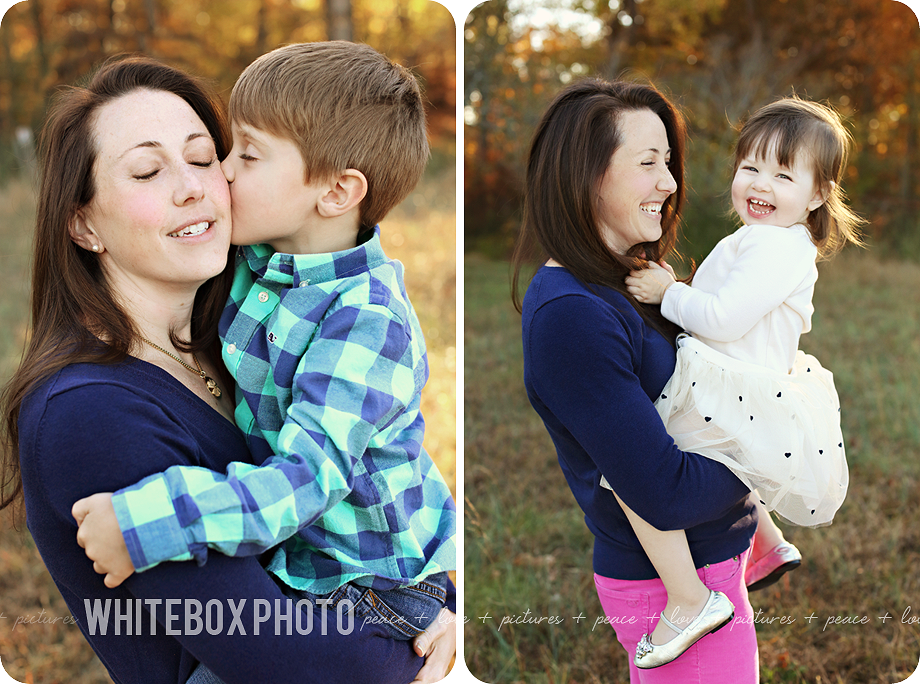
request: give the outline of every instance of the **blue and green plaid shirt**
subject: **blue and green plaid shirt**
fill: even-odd
[[[243,247],[230,297],[220,325],[224,361],[237,382],[236,423],[246,434],[257,466],[231,462],[225,474],[193,466],[176,466],[114,494],[113,504],[135,568],[140,572],[164,560],[205,560],[208,546],[228,555],[256,555],[280,543],[266,569],[292,587],[320,594],[331,592],[348,581],[383,590],[416,582],[431,574],[456,568],[456,508],[446,484],[422,444],[424,424],[419,396],[428,374],[425,345],[419,322],[405,292],[401,264],[385,257],[376,228],[371,239],[355,248],[334,254],[296,255],[276,253],[266,246]]]

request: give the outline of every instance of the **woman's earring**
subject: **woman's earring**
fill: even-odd
[[[99,251],[99,247],[97,244],[93,244],[92,247],[92,251],[97,252]]]

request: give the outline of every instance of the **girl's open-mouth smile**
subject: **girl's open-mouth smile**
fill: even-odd
[[[755,217],[763,217],[772,213],[776,208],[775,206],[764,201],[754,198],[749,198],[747,204],[749,213]]]

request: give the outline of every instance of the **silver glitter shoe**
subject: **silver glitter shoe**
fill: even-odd
[[[662,666],[676,659],[701,638],[716,631],[732,620],[734,616],[734,605],[723,592],[712,591],[701,613],[684,629],[678,628],[662,614],[659,618],[670,628],[677,633],[676,637],[662,645],[653,645],[648,634],[644,634],[637,646],[634,663],[639,669],[650,669]]]
[[[796,546],[784,541],[777,545],[761,558],[747,566],[745,573],[745,583],[749,592],[760,590],[778,581],[782,575],[800,566],[802,561],[802,557]]]

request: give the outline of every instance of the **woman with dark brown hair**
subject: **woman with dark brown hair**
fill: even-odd
[[[33,262],[31,335],[21,364],[3,395],[7,444],[3,472],[3,507],[24,499],[28,527],[46,565],[82,631],[116,682],[357,682],[408,682],[417,676],[420,662],[409,643],[380,638],[371,629],[351,637],[347,624],[323,625],[301,601],[293,607],[256,558],[213,555],[202,568],[190,562],[170,563],[133,576],[116,589],[107,588],[77,543],[77,524],[70,512],[75,501],[98,491],[113,491],[177,463],[222,471],[230,461],[253,462],[242,434],[233,423],[233,388],[218,360],[217,324],[229,286],[230,195],[219,164],[229,151],[226,127],[218,102],[187,74],[149,59],[129,58],[106,62],[85,87],[66,90],[52,109],[42,135],[42,171]]]
[[[630,682],[749,683],[758,681],[756,637],[743,572],[757,518],[747,489],[725,466],[676,448],[652,402],[674,371],[677,327],[663,318],[658,307],[641,304],[626,291],[625,279],[629,272],[663,260],[675,245],[684,190],[683,165],[685,126],[678,111],[660,92],[648,85],[590,79],[563,89],[545,112],[535,132],[528,161],[523,226],[515,257],[514,300],[522,315],[525,382],[529,398],[551,435],[565,476],[595,538],[593,560],[596,587],[602,605],[630,659]],[[723,592],[735,605],[735,623],[692,645],[683,657],[656,669],[639,670],[631,658],[642,635],[651,632],[668,599],[662,581],[643,550],[622,507],[603,484],[608,484],[629,508],[658,529],[685,529],[694,563],[704,584],[714,592]],[[541,264],[521,303],[518,290],[520,271],[530,259]]]

